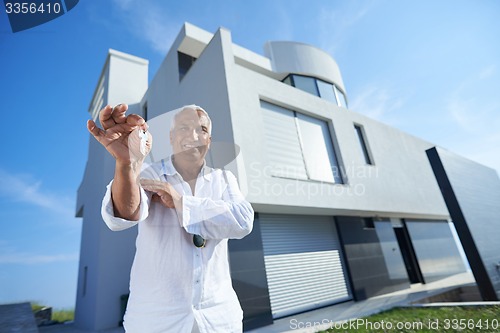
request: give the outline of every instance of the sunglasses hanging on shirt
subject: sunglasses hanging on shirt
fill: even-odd
[[[201,235],[195,234],[193,236],[193,243],[197,248],[201,248],[205,247],[206,243],[206,239],[204,239]]]

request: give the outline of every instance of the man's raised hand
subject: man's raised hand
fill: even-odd
[[[116,160],[119,164],[131,164],[137,162],[142,162],[149,153],[152,146],[152,137],[148,131],[148,126],[144,119],[138,115],[134,114],[126,116],[126,112],[129,107],[125,104],[119,104],[113,108],[109,105],[105,106],[99,113],[99,118],[102,128],[101,130],[93,120],[88,120],[87,127],[89,131],[107,150]]]

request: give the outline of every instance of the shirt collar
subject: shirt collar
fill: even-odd
[[[177,174],[179,174],[180,177],[180,175],[173,165],[171,156],[169,157],[161,160],[162,168],[162,174],[166,176],[173,176]],[[206,161],[204,161],[203,165],[200,171],[199,177],[203,177],[205,180],[210,181],[212,176],[212,172],[211,168],[206,165]]]

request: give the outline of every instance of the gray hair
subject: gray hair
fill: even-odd
[[[194,104],[190,104],[192,105],[186,105],[182,107],[177,111],[172,120],[170,130],[171,131],[175,128],[177,116],[183,111],[186,109],[190,109],[201,112],[207,118],[208,122],[208,131],[209,135],[211,135],[212,127],[212,123],[211,119],[206,111],[201,107]]]

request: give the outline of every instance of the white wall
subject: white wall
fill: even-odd
[[[240,145],[245,158],[245,169],[249,188],[248,198],[254,205],[257,211],[273,213],[299,213],[316,214],[375,215],[391,217],[410,217],[445,218],[449,216],[425,153],[426,149],[434,146],[429,143],[357,113],[338,107],[327,101],[231,62],[226,72],[233,76],[227,78],[231,85],[230,93],[232,125],[236,144]],[[323,119],[329,122],[339,158],[348,174],[347,183],[343,185],[299,181],[272,177],[263,173],[269,161],[265,147],[262,116],[259,100],[264,100],[292,110]],[[354,129],[354,123],[363,125],[375,164],[371,166],[365,164]]]
[[[241,147],[236,170],[242,188],[258,211],[317,214],[376,215],[387,217],[411,217],[447,219],[449,216],[424,150],[434,145],[357,113],[338,107],[327,101],[285,84],[269,76],[261,74],[269,70],[255,71],[254,67],[262,62],[261,56],[256,56],[255,66],[242,66],[237,63],[249,64],[252,54],[247,52],[244,62],[235,59],[230,32],[222,28],[215,34],[205,49],[200,48],[200,42],[209,40],[209,35],[203,30],[188,25],[184,27],[154,79],[143,102],[147,99],[149,114],[158,115],[186,104],[198,104],[205,108],[210,114],[214,123],[213,140],[233,143]],[[265,148],[262,117],[260,106],[260,99],[328,121],[342,166],[348,175],[344,185],[297,181],[273,177],[262,174],[269,161]],[[299,67],[310,72],[316,67],[306,65],[306,54],[328,66],[327,79],[341,85],[342,79],[336,63],[323,51],[301,44],[279,42],[267,44],[268,50],[273,49],[273,69],[286,68],[275,61],[279,59],[285,61],[286,49],[298,49],[292,56],[300,56]],[[179,84],[177,73],[177,50],[181,44],[183,52],[191,50],[198,59]],[[354,123],[363,125],[375,164],[374,166],[365,165],[354,129]]]
[[[130,267],[135,251],[135,237],[137,232],[135,228],[121,232],[113,232],[109,230],[102,220],[100,210],[106,186],[114,175],[114,160],[100,144],[89,134],[89,147],[87,164],[82,182],[78,191],[77,211],[83,219],[76,306],[75,313],[75,322],[77,327],[92,330],[116,327],[121,319],[120,296],[128,293],[128,284]],[[130,112],[138,113],[139,103],[147,88],[148,61],[124,54],[110,49],[102,74],[105,78],[106,85],[104,103],[114,105],[121,103],[128,103]],[[85,269],[87,273],[85,278]]]
[[[344,86],[340,70],[334,59],[326,52],[310,45],[288,41],[270,41],[265,44],[265,53],[271,60],[273,71],[280,73],[292,73],[316,77],[335,84],[345,92],[346,91]]]

